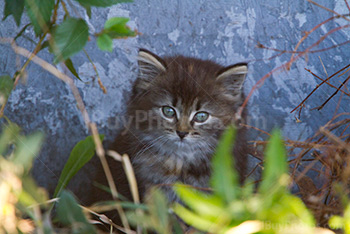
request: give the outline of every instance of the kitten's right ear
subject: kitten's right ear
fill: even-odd
[[[221,70],[217,73],[217,75],[216,79],[223,84],[225,91],[224,95],[230,99],[233,100],[237,100],[241,97],[242,91],[242,87],[248,71],[248,68],[247,63],[238,63],[225,68]]]
[[[138,78],[139,78],[135,85],[136,85],[135,89],[139,89],[144,90],[148,88],[152,80],[158,75],[166,71],[166,65],[165,61],[158,56],[151,52],[145,49],[140,48],[138,55],[139,74]]]

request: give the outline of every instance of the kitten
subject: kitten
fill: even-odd
[[[129,155],[136,175],[141,198],[150,187],[158,185],[164,191],[170,202],[178,201],[177,197],[170,186],[178,182],[201,188],[207,188],[211,169],[210,162],[221,134],[225,128],[234,122],[234,117],[244,98],[242,87],[247,71],[247,64],[237,64],[227,67],[223,67],[213,62],[180,56],[162,58],[144,49],[139,50],[139,75],[133,87],[132,95],[128,105],[127,115],[131,124],[118,136],[110,148],[121,154],[125,153]],[[247,161],[245,135],[243,127],[238,129],[234,151],[236,166],[243,181]],[[130,198],[129,189],[122,168],[118,162],[109,160],[119,191]],[[105,175],[100,175],[103,179]]]

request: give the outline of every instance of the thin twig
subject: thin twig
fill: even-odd
[[[94,63],[90,57],[85,49],[83,49],[83,50],[89,61],[92,65],[97,77],[98,81],[98,83],[104,94],[108,93],[107,92],[106,88],[105,87],[102,82],[97,69]]]
[[[294,52],[296,52],[299,47],[304,40],[313,32],[320,27],[328,22],[329,22],[337,17],[334,16],[332,17],[331,17],[320,23],[310,30],[306,32],[305,33],[305,34],[299,41],[294,49]],[[292,54],[292,55],[289,62],[287,66],[287,70],[291,70],[290,69],[292,62],[293,58],[294,60],[294,54]]]
[[[347,1],[348,0],[344,0],[345,3],[350,13],[350,7]]]
[[[343,141],[328,130],[324,127],[321,127],[319,131],[329,139],[338,145],[343,149],[347,151],[348,154],[350,154],[350,144],[347,144]]]
[[[33,51],[32,55],[33,56],[29,57],[20,70],[20,71],[17,72],[15,77],[14,80],[14,87],[16,86],[21,76],[26,68],[29,64],[33,57],[40,51],[42,44],[42,43],[45,38],[47,34],[47,32],[40,37],[40,38],[38,43]]]
[[[257,47],[262,49],[271,50],[277,52],[279,52],[279,54],[272,56],[266,59],[248,60],[249,61],[257,61],[266,60],[270,60],[275,57],[286,53],[291,54],[297,54],[304,53],[304,51],[296,51],[296,49],[292,51],[290,50],[283,50],[271,47],[268,47],[264,45],[259,42],[257,42]],[[343,42],[332,46],[321,49],[313,50],[308,51],[309,54],[317,53],[322,52],[339,47],[340,47],[346,44],[350,43],[349,39],[348,41]]]
[[[350,22],[350,19],[336,12],[335,11],[321,5],[311,0],[306,0],[309,2],[321,8],[334,14],[341,18],[345,19],[345,20]]]
[[[101,220],[101,222],[105,223],[123,232],[132,234],[136,234],[137,233],[131,230],[126,230],[125,228],[121,227],[120,226],[115,224],[112,220],[105,215],[104,214],[100,214],[86,207],[80,205],[81,208],[86,211],[92,214],[97,217],[98,217],[99,220]]]
[[[323,68],[325,73],[328,79],[328,77],[329,76],[326,69],[320,56],[318,56],[319,59]]]
[[[335,88],[337,90],[339,90],[339,91],[348,96],[350,96],[350,93],[348,93],[341,89],[340,90],[339,89],[339,88],[334,85],[333,85],[327,81],[321,78],[310,70],[310,69],[305,68],[305,70],[311,74],[318,79],[325,82],[325,83],[331,87]]]
[[[333,97],[337,94],[339,90],[341,90],[342,87],[347,83],[350,78],[350,76],[348,76],[341,84],[335,92],[324,102],[321,106],[317,107],[317,110],[321,110]]]
[[[302,105],[303,105],[310,96],[323,84],[339,73],[345,69],[349,67],[350,67],[350,64],[348,64],[348,65],[338,71],[330,76],[325,80],[323,81],[315,87],[315,89],[311,91],[303,101],[293,109],[290,113],[292,113]]]
[[[254,91],[261,87],[265,81],[269,77],[276,72],[285,69],[289,70],[288,69],[294,61],[295,61],[305,54],[306,54],[314,47],[318,45],[330,35],[333,33],[342,29],[350,27],[350,23],[349,25],[340,26],[331,30],[324,35],[317,41],[309,47],[302,53],[299,53],[297,56],[291,57],[290,61],[287,62],[276,68],[275,68],[265,75],[259,80],[255,83],[255,84],[251,89],[244,101],[242,105],[237,113],[238,116],[241,116],[244,108],[245,108],[248,102]],[[291,113],[295,111],[298,108],[295,108]]]

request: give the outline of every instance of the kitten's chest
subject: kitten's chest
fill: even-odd
[[[170,155],[153,152],[149,152],[145,153],[141,156],[132,158],[133,165],[139,181],[143,181],[147,184],[163,186],[170,186],[178,182],[191,185],[198,187],[207,187],[210,173],[210,169],[209,160],[201,159],[196,154],[191,152],[185,155],[181,155],[181,153],[177,153]],[[197,157],[199,160],[193,160],[193,157]]]
[[[142,191],[145,192],[153,187],[158,187],[163,191],[170,202],[179,202],[179,199],[175,193],[173,187],[177,183],[185,184],[195,188],[202,189],[208,187],[209,175],[208,171],[200,170],[201,165],[204,169],[208,165],[203,165],[197,164],[196,166],[187,164],[185,164],[189,162],[185,162],[178,158],[167,158],[163,155],[148,155],[146,154],[142,157],[151,157],[156,156],[159,160],[159,158],[163,157],[164,161],[158,160],[160,161],[144,160],[136,160],[133,162],[137,179]]]

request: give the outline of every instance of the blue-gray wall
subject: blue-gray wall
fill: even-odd
[[[101,132],[110,140],[116,135],[119,128],[115,120],[125,109],[125,103],[137,71],[136,56],[138,48],[144,47],[160,55],[182,54],[212,60],[224,65],[228,65],[249,60],[249,73],[245,86],[246,94],[260,78],[273,69],[288,61],[290,53],[268,60],[278,52],[256,48],[257,40],[266,46],[291,51],[306,31],[333,15],[304,0],[241,1],[208,0],[188,1],[135,0],[135,3],[118,5],[106,9],[94,8],[90,22],[90,31],[99,31],[108,17],[125,16],[130,18],[129,25],[139,31],[140,35],[134,38],[114,42],[114,49],[112,53],[101,52],[97,47],[94,38],[88,43],[86,48],[97,68],[108,93],[103,94],[97,82],[93,68],[83,53],[74,56],[73,61],[83,81],[76,80],[76,84],[80,90],[91,117],[98,125]],[[47,134],[44,147],[34,165],[33,173],[39,184],[51,190],[55,187],[61,170],[74,144],[85,137],[88,133],[69,88],[63,83],[36,65],[31,63],[27,70],[28,77],[25,84],[18,85],[10,97],[5,113],[11,120],[19,124],[26,133],[42,130]],[[308,68],[322,77],[326,77],[320,59],[324,64],[329,75],[349,63],[350,55],[350,46],[346,45],[326,52],[310,54],[307,59],[301,58],[294,64],[289,72],[282,71],[271,76],[260,89],[255,92],[249,102],[250,124],[267,131],[276,126],[282,128],[285,136],[291,139],[304,139],[311,135],[333,115],[339,94],[321,111],[309,110],[321,104],[335,90],[323,85],[308,101],[301,116],[302,123],[296,123],[295,114],[288,113],[320,82],[303,69]],[[0,75],[7,74],[13,75],[16,69],[16,56],[8,45],[0,45]],[[301,49],[305,49],[332,28],[346,24],[345,20],[337,19],[326,24],[308,37]],[[317,49],[331,46],[350,39],[350,30],[341,30],[325,40]],[[11,17],[0,23],[0,37],[14,37],[19,30]],[[348,12],[343,0],[319,0],[318,3],[344,14]],[[73,185],[77,191],[93,174],[93,169],[86,168],[78,174],[80,179],[74,178]],[[349,97],[344,96],[338,112],[350,111]],[[28,39],[23,38],[18,40],[19,45],[31,50],[35,47]],[[52,61],[52,56],[45,50],[38,55],[48,61]],[[25,33],[26,38],[34,38],[32,30],[28,29]],[[333,84],[338,85],[345,78],[335,78]],[[263,139],[253,132],[254,139]],[[0,9],[4,8],[4,1],[0,1]],[[88,20],[82,9],[79,13]],[[25,16],[22,20],[23,25],[28,20]],[[59,66],[64,72],[70,73]],[[1,11],[0,18],[4,17]]]

